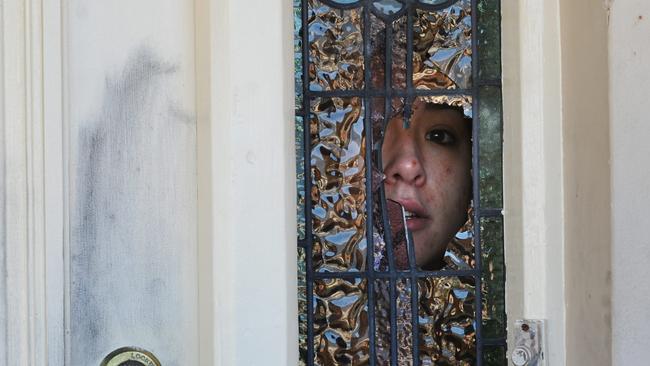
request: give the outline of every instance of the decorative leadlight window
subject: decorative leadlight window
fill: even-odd
[[[498,0],[294,0],[296,93],[296,146],[297,154],[300,365],[506,365],[505,273],[503,252],[500,9]]]

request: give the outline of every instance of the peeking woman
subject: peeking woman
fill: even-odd
[[[442,104],[428,103],[418,98],[413,105],[409,128],[403,128],[403,117],[396,117],[391,120],[386,128],[382,150],[383,169],[385,176],[384,187],[387,198],[397,202],[404,208],[407,228],[412,234],[415,250],[416,265],[423,270],[437,270],[444,266],[443,258],[448,245],[466,221],[472,192],[471,167],[471,120],[465,118],[461,108]]]

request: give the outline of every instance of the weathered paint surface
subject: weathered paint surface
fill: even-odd
[[[124,346],[137,346],[153,352],[164,365],[198,364],[196,191],[196,130],[193,87],[194,83],[193,55],[185,50],[192,38],[191,4],[147,1],[153,10],[121,1],[102,4],[72,1],[69,37],[70,119],[70,180],[69,337],[70,365],[98,365],[102,358],[115,349]],[[137,15],[158,18],[158,25],[139,24]],[[172,32],[181,36],[165,37]]]

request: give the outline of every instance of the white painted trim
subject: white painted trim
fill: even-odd
[[[45,197],[44,124],[42,3],[37,0],[4,2],[2,16],[2,44],[3,80],[2,84],[3,150],[4,173],[3,178],[4,211],[5,215],[3,244],[6,281],[4,289],[3,328],[6,332],[2,347],[6,365],[45,365],[48,361],[47,338],[46,258]]]
[[[507,285],[506,291],[508,324],[512,327],[515,320],[520,318],[547,319],[546,356],[549,365],[565,365],[565,333],[564,214],[562,111],[562,69],[560,48],[559,2],[555,0],[548,1],[526,0],[504,0],[502,4],[503,16],[504,130],[504,172]],[[513,349],[513,332],[509,332],[509,349]]]
[[[211,42],[211,87],[212,211],[215,320],[214,362],[220,366],[243,365],[296,365],[298,356],[295,196],[295,160],[293,126],[292,5],[290,0],[225,0],[212,3],[210,27]]]

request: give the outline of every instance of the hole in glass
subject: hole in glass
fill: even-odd
[[[472,191],[471,167],[472,129],[471,119],[465,116],[462,107],[444,103],[436,103],[428,98],[421,97],[416,99],[412,105],[409,127],[404,129],[404,116],[399,113],[391,118],[385,130],[382,148],[382,166],[385,177],[383,184],[388,207],[394,206],[393,201],[404,209],[404,226],[412,234],[417,266],[424,270],[441,270],[445,265],[445,254],[453,241],[460,235],[461,239],[468,235],[466,229]],[[391,230],[395,230],[392,224],[397,222],[397,213],[388,212],[391,219]],[[398,245],[394,249],[397,257]]]

